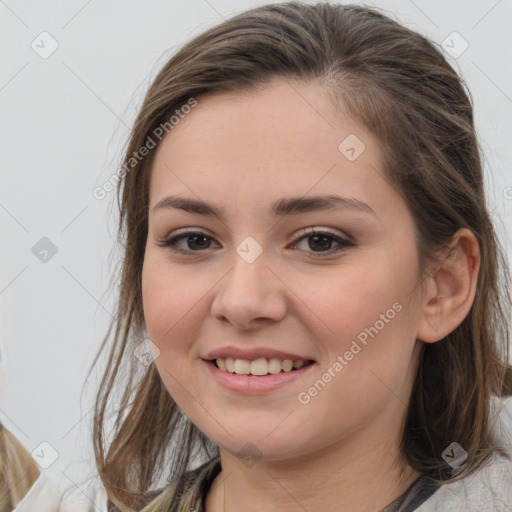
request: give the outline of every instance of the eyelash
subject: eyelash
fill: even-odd
[[[307,233],[296,240],[293,244],[292,249],[299,242],[304,239],[307,239],[318,235],[326,237],[332,240],[340,245],[340,247],[322,252],[310,252],[316,257],[325,257],[345,250],[350,247],[352,247],[356,244],[350,240],[342,238],[330,232],[310,228]],[[158,245],[169,249],[174,252],[186,255],[190,255],[193,253],[200,253],[204,251],[199,250],[195,251],[182,249],[177,246],[177,242],[183,239],[198,235],[207,238],[211,239],[213,238],[199,231],[190,231],[188,232],[182,233],[165,240],[162,240]]]

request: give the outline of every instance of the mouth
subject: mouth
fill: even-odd
[[[292,373],[314,364],[314,360],[298,360],[271,358],[259,358],[254,360],[230,358],[219,358],[208,361],[223,372],[240,375],[247,375],[257,377],[263,377],[269,375],[275,375],[283,373]]]

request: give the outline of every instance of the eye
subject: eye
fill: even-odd
[[[210,242],[212,238],[204,233],[197,231],[190,231],[176,235],[158,243],[162,247],[167,247],[173,251],[185,254],[188,254],[192,252],[200,252],[201,250],[210,248]]]
[[[292,245],[292,248],[296,248],[302,241],[307,242],[307,248],[302,250],[306,250],[311,249],[311,252],[316,256],[330,255],[344,250],[355,245],[353,241],[343,238],[336,234],[329,231],[324,231],[320,229],[309,228],[306,235],[298,239],[299,240]],[[339,246],[332,248],[333,242]]]
[[[293,249],[298,248],[303,251],[310,252],[315,256],[321,257],[325,255],[330,255],[344,250],[356,244],[351,240],[343,238],[333,232],[312,228],[308,228],[305,235],[296,240],[291,247]],[[168,248],[175,252],[188,255],[192,253],[198,253],[211,248],[212,237],[200,231],[186,231],[159,242],[159,246]],[[301,243],[307,242],[307,248],[302,248],[298,247]],[[334,242],[338,247],[332,247]]]

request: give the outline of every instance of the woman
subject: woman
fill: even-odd
[[[482,169],[471,104],[460,78],[433,43],[371,8],[293,2],[260,7],[238,15],[197,37],[171,58],[151,84],[134,126],[122,169],[119,173],[120,237],[124,250],[118,313],[102,349],[110,351],[96,406],[94,437],[98,469],[111,509],[155,511],[312,510],[360,511],[505,510],[512,502],[509,436],[504,420],[497,424],[502,397],[510,393],[507,365],[509,300],[508,277],[485,201]]]

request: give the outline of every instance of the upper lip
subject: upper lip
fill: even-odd
[[[248,360],[254,360],[262,358],[268,359],[277,358],[275,359],[298,361],[298,360],[307,361],[313,360],[312,358],[295,354],[288,352],[276,350],[272,348],[261,347],[248,349],[249,348],[240,348],[232,346],[226,346],[214,350],[208,353],[203,359],[210,360],[221,358],[225,359],[228,358]]]

